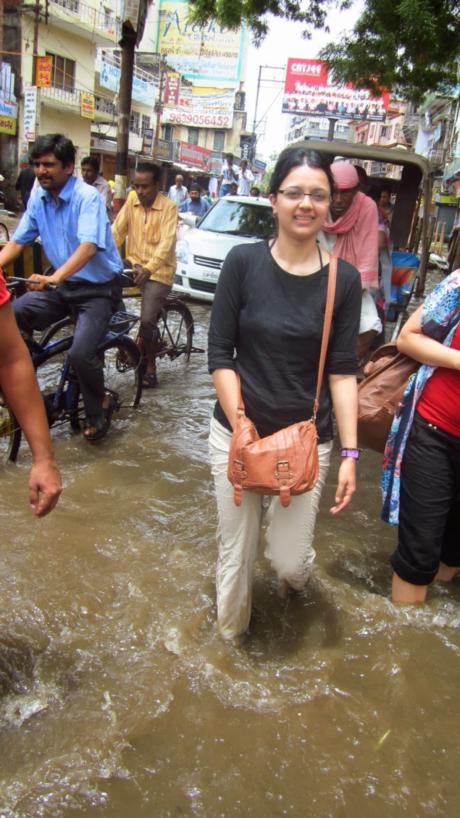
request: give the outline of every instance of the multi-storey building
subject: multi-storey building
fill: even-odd
[[[403,130],[406,106],[401,104],[397,106],[390,106],[384,122],[357,121],[352,123],[351,127],[352,141],[361,144],[391,148],[409,148]],[[399,179],[401,175],[401,166],[393,165],[375,161],[368,161],[362,163],[368,175],[374,177],[382,177]]]
[[[297,115],[291,117],[287,135],[286,143],[289,144],[302,140],[312,139],[326,141],[328,140],[330,123],[328,118],[308,115]],[[348,142],[350,135],[350,126],[348,121],[344,120],[339,120],[335,122],[334,133],[334,140]]]

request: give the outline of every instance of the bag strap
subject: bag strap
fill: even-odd
[[[330,255],[327,292],[321,346],[316,389],[313,412],[311,420],[315,423],[319,406],[319,402],[326,358],[331,326],[336,287],[337,269],[337,257]],[[245,409],[242,397],[241,387],[239,374],[236,372],[238,387],[238,398],[237,415],[241,418],[245,413]],[[323,269],[322,254],[318,244],[318,248],[320,259],[321,269]]]
[[[312,417],[312,421],[315,421],[319,407],[320,395],[324,371],[331,326],[336,287],[337,269],[337,256],[331,256],[329,262],[329,268],[327,292],[320,355],[316,391]],[[320,257],[321,268],[323,267],[321,251],[318,244],[318,249]]]

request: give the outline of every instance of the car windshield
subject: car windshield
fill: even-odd
[[[271,208],[267,206],[226,200],[224,199],[217,202],[215,206],[204,216],[199,225],[199,229],[234,235],[264,239],[274,235],[275,231],[275,224]]]

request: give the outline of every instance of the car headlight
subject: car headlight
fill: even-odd
[[[189,246],[186,240],[179,240],[176,245],[176,255],[177,261],[187,265],[189,258]]]

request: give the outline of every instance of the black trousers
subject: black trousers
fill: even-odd
[[[75,320],[74,340],[69,352],[69,360],[79,379],[86,415],[90,418],[100,416],[104,394],[103,366],[101,358],[95,351],[104,338],[113,310],[114,299],[118,285],[112,282],[91,285],[84,282],[65,282],[54,291],[29,292],[12,302],[14,311],[19,328],[28,335],[34,330],[44,330],[53,323],[69,315],[73,316]]]
[[[399,539],[398,546],[391,559],[392,568],[400,578],[415,585],[426,585],[434,580],[440,561],[451,567],[460,566],[460,439],[431,425],[416,412],[402,462],[400,494]]]

